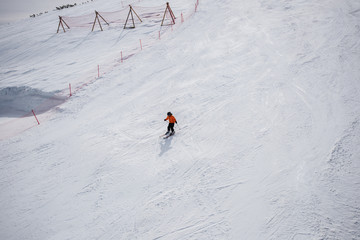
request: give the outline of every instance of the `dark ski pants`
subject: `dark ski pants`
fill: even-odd
[[[174,123],[169,123],[168,126],[167,130],[168,130],[169,133],[171,129],[171,132],[174,132]]]

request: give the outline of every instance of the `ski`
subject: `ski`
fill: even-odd
[[[165,134],[163,137],[163,139],[166,139],[174,135],[176,133],[174,132],[175,133]]]
[[[169,133],[165,133],[165,134],[159,136],[159,138],[163,138],[169,135]]]

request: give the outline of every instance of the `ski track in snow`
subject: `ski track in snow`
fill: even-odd
[[[57,27],[57,12],[0,27],[0,67],[0,119],[2,135],[0,142],[0,239],[271,239],[360,239],[359,183],[360,135],[359,104],[360,50],[359,3],[353,0],[324,2],[320,1],[244,1],[237,3],[227,0],[201,1],[195,14],[192,0],[169,2],[178,18],[173,30],[166,28],[160,41],[156,39],[159,27],[147,22],[130,31],[110,27],[103,32],[75,29],[58,35],[48,31]],[[66,10],[65,15],[75,16],[98,9],[112,11],[116,1],[95,2]],[[167,139],[158,139],[167,127],[162,120],[170,109],[179,122],[175,135]],[[34,127],[34,120],[26,115],[26,109],[39,106],[40,126]],[[66,97],[68,83],[73,83],[75,93],[71,98]],[[119,60],[119,52],[129,50],[122,64]],[[181,25],[179,11],[184,11],[187,20]],[[143,38],[144,50],[138,51],[139,38]],[[95,79],[98,63],[101,68],[101,77]],[[164,3],[140,2],[156,6]]]

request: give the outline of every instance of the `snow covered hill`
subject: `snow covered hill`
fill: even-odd
[[[195,13],[195,2],[191,0],[174,0],[170,4],[177,18],[174,26],[160,27],[159,22],[145,21],[132,30],[114,26],[92,32],[88,29],[74,29],[56,34],[59,13],[55,12],[0,27],[0,239],[224,239],[360,239],[360,70],[360,2],[355,0],[305,1],[301,0],[233,1],[226,0],[200,1]],[[97,11],[114,11],[124,7],[116,0],[96,1],[59,12],[69,16],[78,16]],[[167,124],[163,121],[168,111],[172,111],[179,123],[174,136],[165,140],[158,137],[165,132]],[[145,7],[159,6],[165,2],[142,0],[132,4]],[[39,125],[31,114],[32,109],[38,113]],[[69,83],[74,91],[69,98]]]

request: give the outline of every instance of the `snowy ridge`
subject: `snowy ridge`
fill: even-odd
[[[202,1],[194,14],[194,1],[170,1],[175,16],[180,16],[176,9],[191,7],[185,22],[166,29],[167,34],[158,41],[159,26],[140,26],[130,32],[113,27],[101,31],[76,30],[57,35],[45,31],[56,29],[58,18],[52,14],[9,26],[1,26],[0,51],[5,55],[1,60],[0,91],[30,89],[43,97],[64,89],[72,78],[76,93],[65,102],[39,115],[41,125],[0,140],[0,239],[296,239],[360,239],[359,187],[360,91],[360,57],[358,1],[286,1],[241,1],[216,0],[211,2]],[[80,9],[84,15],[95,9],[107,12],[117,8],[117,1],[97,2],[65,11],[70,16]],[[179,123],[174,136],[165,140],[157,137],[166,131],[165,115],[169,110],[174,114]],[[147,35],[156,41],[149,43],[144,51],[139,51],[139,38]],[[133,55],[123,63],[119,62],[119,53],[126,45]],[[95,79],[97,64],[106,66],[106,73]],[[156,1],[141,1],[152,6],[161,5]],[[30,21],[36,21],[38,28],[31,27]]]

